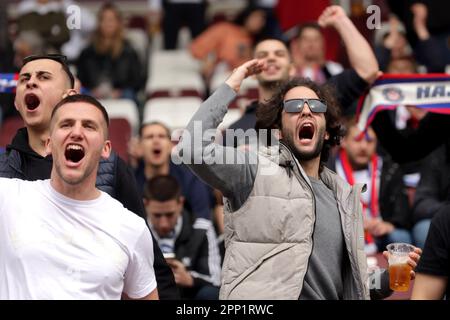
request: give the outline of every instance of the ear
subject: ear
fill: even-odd
[[[101,158],[103,159],[108,159],[111,153],[111,144],[110,140],[106,140],[102,149]]]
[[[75,95],[79,93],[74,89],[70,89],[68,90],[63,94],[62,99],[66,98],[68,96]]]
[[[179,204],[182,206],[184,206],[185,201],[185,197],[184,196],[180,196],[179,199]]]
[[[329,140],[330,136],[327,130],[325,133],[324,140]]]
[[[50,155],[52,152],[52,147],[50,138],[49,136],[46,140],[45,145],[45,150],[47,155]]]
[[[283,139],[282,131],[279,129],[278,128],[275,132],[275,137],[279,140]]]

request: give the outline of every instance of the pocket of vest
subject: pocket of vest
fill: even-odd
[[[243,272],[233,280],[230,283],[226,284],[228,293],[227,296],[230,296],[235,289],[241,284],[258,269],[262,267],[264,263],[278,255],[283,252],[291,248],[297,244],[295,243],[283,243],[277,245],[271,250],[262,256],[252,265],[245,269],[245,271]],[[243,259],[238,256],[241,255],[242,257],[242,251],[248,251],[246,250],[241,250],[243,245],[248,247],[263,246],[270,246],[270,244],[240,242],[236,242],[233,249],[237,250],[232,254],[236,256],[234,259],[238,260]],[[269,280],[267,274],[262,275],[261,281],[265,281]],[[248,299],[251,297],[246,297],[244,298]]]

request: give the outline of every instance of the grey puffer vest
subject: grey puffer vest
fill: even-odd
[[[308,268],[308,261],[312,251],[315,216],[315,198],[307,175],[287,147],[281,144],[279,152],[274,153],[278,159],[271,155],[272,149],[265,149],[258,154],[258,170],[252,191],[244,204],[236,211],[232,212],[229,200],[225,198],[225,241],[226,251],[222,273],[221,299],[298,299],[302,290],[304,278]],[[333,172],[325,168],[320,175],[321,179],[334,193],[337,201],[345,242],[346,251],[350,266],[343,271],[344,299],[369,299],[368,280],[366,258],[364,251],[364,237],[360,196],[363,186],[357,185],[351,187]]]

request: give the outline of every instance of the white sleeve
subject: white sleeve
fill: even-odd
[[[16,179],[4,178],[0,178],[0,215],[2,214],[4,205],[8,199],[14,199],[13,195],[16,191],[18,188],[17,180]]]
[[[134,249],[131,253],[131,259],[128,265],[125,275],[123,292],[133,299],[143,298],[153,291],[157,286],[153,264],[154,264],[153,245],[152,239],[148,229],[145,225],[141,235],[135,245]]]

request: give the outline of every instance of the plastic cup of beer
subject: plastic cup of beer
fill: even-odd
[[[404,292],[409,290],[410,282],[410,275],[412,268],[407,262],[409,258],[409,253],[415,249],[412,245],[405,243],[391,243],[387,247],[389,254],[389,267],[390,289],[396,291],[400,291]]]

